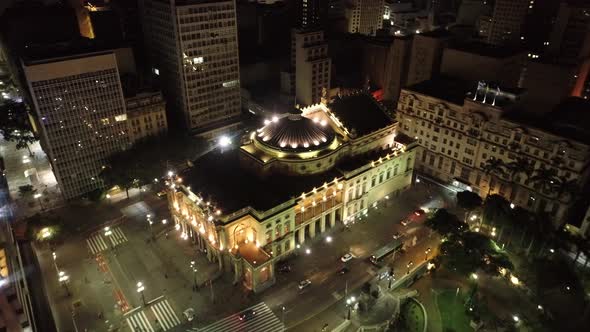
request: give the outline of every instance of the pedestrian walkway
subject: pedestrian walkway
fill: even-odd
[[[226,331],[277,332],[284,331],[284,325],[263,301],[239,313],[227,317],[203,328],[196,328],[188,329],[187,332],[228,332]],[[255,313],[254,317],[247,320],[239,320],[239,314],[252,309]]]
[[[168,301],[169,300],[165,300],[152,304],[150,308],[156,318],[158,323],[156,325],[160,324],[162,331],[166,331],[180,324],[180,320],[176,314]]]
[[[92,255],[95,255],[110,248],[113,248],[124,243],[128,241],[128,239],[120,228],[121,227],[110,227],[111,234],[107,236],[102,232],[95,233],[86,239],[89,249]]]
[[[132,332],[155,332],[151,325],[144,311],[140,310],[141,311],[136,311],[129,315],[126,319],[126,321],[130,328]]]

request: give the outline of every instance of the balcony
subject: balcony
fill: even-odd
[[[328,198],[325,202],[323,201],[316,203],[316,206],[310,205],[304,207],[303,213],[301,212],[301,208],[296,208],[296,211],[298,211],[295,216],[295,221],[296,227],[306,222],[319,216],[333,208],[341,204],[340,194],[335,198]]]

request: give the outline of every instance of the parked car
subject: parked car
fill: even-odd
[[[345,255],[341,257],[341,261],[343,262],[347,262],[350,261],[353,257],[351,253],[349,253],[345,254]]]
[[[291,272],[291,266],[287,264],[282,264],[284,265],[279,265],[277,269],[279,273],[287,273]]]
[[[393,234],[393,239],[397,239],[401,238],[402,234],[399,232],[397,232]]]
[[[300,290],[301,290],[311,285],[311,281],[308,279],[301,281],[298,286]]]
[[[255,317],[256,313],[253,309],[248,309],[240,314],[239,316],[239,320],[242,321],[247,321]]]
[[[409,219],[405,219],[401,221],[401,225],[406,226],[412,221]]]
[[[424,215],[425,211],[422,209],[418,209],[414,211],[414,215],[419,217],[420,216]]]
[[[351,270],[347,267],[345,266],[341,268],[338,272],[339,275],[343,275],[349,272]]]

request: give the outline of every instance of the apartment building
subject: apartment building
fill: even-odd
[[[102,52],[81,54],[58,58],[48,58],[23,62],[23,68],[35,111],[42,146],[48,157],[64,198],[71,199],[102,187],[103,183],[97,178],[106,158],[112,153],[128,147],[128,142],[125,103],[121,86],[115,53],[111,51]]]
[[[239,64],[235,0],[143,0],[143,19],[147,46],[153,72],[162,82],[163,92],[169,105],[171,119],[188,129],[200,133],[212,130],[233,121],[236,127],[240,124],[238,120],[241,110]]]
[[[520,101],[524,90],[508,90],[482,82],[472,83],[443,76],[402,89],[398,109],[398,116],[400,132],[415,138],[423,148],[416,161],[418,171],[454,185],[460,190],[471,190],[483,196],[496,193],[501,194],[514,204],[536,211],[545,211],[554,217],[557,223],[563,223],[573,199],[567,188],[582,185],[588,178],[590,158],[590,141],[588,123],[581,118],[586,116],[582,112],[590,107],[589,103],[581,98],[567,99],[541,119],[523,111],[524,106]],[[490,167],[490,161],[496,161],[496,169]]]
[[[295,65],[295,88],[296,102],[304,107],[322,102],[322,98],[326,99],[330,90],[331,60],[328,54],[328,45],[322,30],[314,30],[294,29],[292,32],[292,61]]]
[[[149,136],[155,136],[167,132],[166,105],[161,92],[143,92],[125,99],[127,115],[127,130],[130,142],[132,143]]]
[[[490,27],[487,35],[487,42],[494,45],[498,45],[513,44],[521,40],[521,32],[527,13],[530,0],[496,0],[492,14]]]
[[[408,71],[407,85],[412,85],[430,79],[439,73],[442,59],[443,51],[448,44],[452,34],[445,30],[437,30],[419,34],[415,34],[412,43],[412,47],[410,65]]]
[[[351,0],[345,10],[345,14],[347,21],[347,29],[349,33],[358,33],[366,35],[375,35],[377,31],[383,27],[383,17],[385,9],[385,0]]]

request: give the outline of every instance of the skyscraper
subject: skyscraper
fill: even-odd
[[[492,16],[492,20],[489,32],[487,36],[487,42],[494,45],[513,44],[518,41],[520,41],[522,27],[524,23],[529,4],[529,0],[496,0]]]
[[[71,199],[103,186],[98,177],[106,158],[112,153],[125,148],[129,145],[127,130],[125,103],[120,82],[116,56],[112,51],[73,55],[57,58],[46,58],[24,62],[23,66],[26,79],[33,103],[42,146],[48,157],[64,198]]]
[[[385,9],[385,4],[384,0],[353,0],[345,10],[347,20],[348,30],[349,33],[358,33],[366,35],[375,35],[377,31],[382,28],[383,20],[383,16]]]
[[[188,129],[200,132],[207,131],[231,124],[236,125],[241,110],[240,97],[239,64],[235,0],[143,0],[143,15],[146,43],[154,73],[160,77],[164,94],[169,105],[169,117],[174,121]]]
[[[321,102],[323,97],[326,97],[330,90],[331,60],[328,56],[328,45],[324,38],[324,32],[320,30],[308,30],[294,29],[292,32],[292,43],[295,68],[295,84],[296,102],[304,106],[307,106]]]
[[[329,0],[297,0],[297,26],[304,29],[313,28],[318,28],[323,26],[327,20],[329,4]]]

